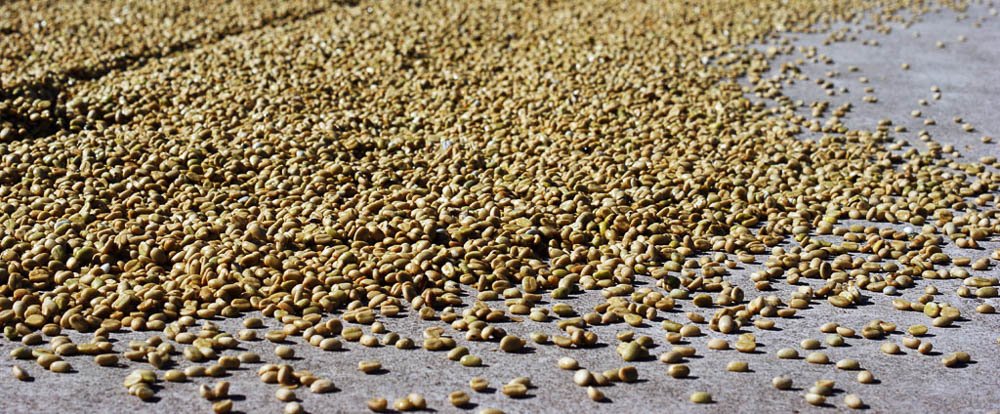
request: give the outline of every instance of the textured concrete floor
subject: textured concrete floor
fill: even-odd
[[[300,389],[297,393],[308,412],[364,412],[364,400],[377,395],[391,400],[415,391],[424,395],[432,412],[459,412],[445,401],[450,391],[468,390],[474,403],[466,413],[490,406],[511,413],[546,412],[829,412],[845,410],[843,395],[857,393],[873,412],[996,412],[1000,407],[1000,316],[976,314],[973,308],[984,300],[959,298],[953,294],[961,281],[918,281],[918,288],[905,290],[901,297],[915,300],[930,283],[942,290],[939,298],[959,307],[966,318],[950,328],[932,328],[926,340],[933,342],[935,352],[929,357],[904,348],[904,355],[888,356],[877,351],[882,342],[851,338],[844,347],[822,349],[834,360],[856,358],[880,380],[875,384],[858,384],[854,373],[794,360],[778,360],[773,353],[781,347],[797,347],[802,338],[824,338],[816,327],[830,320],[857,329],[871,319],[884,319],[905,327],[930,320],[922,314],[892,310],[889,297],[872,294],[867,305],[851,309],[836,309],[823,302],[791,319],[777,319],[779,330],[755,332],[761,345],[757,354],[707,350],[707,339],[723,335],[713,332],[690,341],[702,357],[690,359],[692,378],[679,380],[666,376],[666,366],[655,360],[637,363],[641,380],[636,384],[618,384],[602,389],[610,401],[599,403],[588,400],[583,389],[571,383],[572,373],[555,369],[556,359],[572,355],[587,369],[602,371],[624,365],[613,349],[614,335],[623,325],[594,327],[606,346],[585,350],[567,350],[551,346],[532,345],[526,354],[510,355],[498,351],[496,343],[460,343],[485,360],[485,368],[463,368],[443,355],[422,350],[402,351],[391,348],[367,349],[349,342],[341,352],[324,352],[309,346],[295,346],[298,357],[291,364],[334,380],[340,391],[319,396]],[[1000,144],[983,144],[978,139],[985,134],[1000,138],[1000,21],[983,5],[970,8],[967,18],[959,20],[953,11],[934,12],[907,30],[900,28],[887,35],[852,29],[858,40],[822,46],[823,35],[787,35],[797,45],[817,45],[819,53],[833,58],[834,64],[808,63],[802,70],[812,80],[785,86],[786,95],[806,102],[829,99],[832,108],[849,101],[856,107],[844,120],[850,127],[873,129],[878,119],[887,118],[911,131],[895,135],[923,151],[916,132],[924,128],[939,142],[953,144],[968,159],[1000,154]],[[129,363],[117,368],[98,368],[86,357],[69,357],[76,374],[49,374],[33,364],[0,358],[0,411],[10,413],[67,412],[210,412],[210,403],[197,396],[197,385],[213,382],[201,377],[184,384],[161,384],[156,402],[143,402],[127,395],[121,383],[125,375],[140,364]],[[249,365],[228,375],[237,410],[245,412],[280,412],[283,405],[272,396],[278,387],[261,383],[254,374],[259,364]],[[837,392],[824,407],[807,406],[802,397],[805,389],[818,379],[835,379]],[[498,391],[501,384],[517,376],[530,376],[537,386],[523,399],[508,399]],[[388,329],[418,339],[429,323],[407,317],[385,320]],[[944,368],[940,361],[943,353],[967,350],[975,362],[961,369]],[[532,331],[555,333],[555,325],[530,322],[503,324],[506,330],[523,336]],[[834,69],[841,75],[828,79],[849,91],[828,98],[813,81]],[[669,349],[659,325],[635,329],[656,339],[655,356]],[[380,359],[386,371],[378,375],[364,375],[355,369],[362,359]],[[267,362],[278,362],[271,352],[273,344],[260,341],[242,344],[244,348],[260,353]],[[700,390],[712,392],[716,403],[698,407],[686,401],[689,393]],[[579,309],[588,309],[601,301],[597,291],[566,301]],[[467,388],[469,378],[482,375],[494,385],[488,393],[475,393]],[[793,391],[777,391],[769,383],[777,375],[790,375],[797,385]],[[31,383],[16,382],[8,373],[13,362],[27,369],[35,379]],[[729,360],[748,360],[752,373],[730,373],[723,369]],[[753,293],[746,276],[760,266],[750,266],[728,278]],[[128,340],[146,338],[143,334],[114,335],[117,350],[124,350]],[[861,102],[864,86],[875,87],[876,105]],[[968,134],[950,119],[959,115],[978,129]],[[681,321],[692,306],[686,303],[678,310],[661,316]],[[915,108],[938,123],[924,127],[922,119],[909,116]],[[986,255],[1000,245],[995,239],[971,256]],[[217,324],[235,334],[239,321],[219,320]],[[940,86],[943,98],[932,101],[931,85]],[[777,283],[779,297],[786,297],[793,288]],[[0,340],[0,349],[6,355],[16,344]],[[998,276],[994,267],[977,275]],[[870,38],[879,41],[879,46],[861,45]],[[904,335],[898,332],[888,338],[898,343]],[[928,99],[929,107],[918,106],[918,99]],[[803,56],[778,56],[777,62]],[[934,46],[937,40],[947,43],[943,50]],[[869,77],[870,83],[862,86],[859,76]],[[899,67],[905,61],[912,66],[907,72]],[[858,66],[859,72],[848,72],[849,66]],[[956,249],[949,254],[970,255]],[[987,299],[995,306],[1000,306],[998,299]],[[639,280],[652,287],[651,278]],[[71,335],[76,340],[86,340],[85,336]]]

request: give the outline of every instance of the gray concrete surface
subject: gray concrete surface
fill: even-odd
[[[1000,405],[1000,316],[976,314],[973,308],[983,300],[955,297],[960,280],[935,281],[919,280],[917,289],[904,290],[902,297],[913,300],[931,283],[942,291],[940,298],[958,306],[966,318],[950,328],[932,328],[928,337],[936,352],[929,357],[904,348],[904,355],[888,356],[877,351],[882,342],[852,338],[845,347],[823,349],[832,359],[855,358],[880,381],[866,386],[855,381],[855,373],[795,360],[778,360],[772,354],[781,347],[797,347],[802,338],[823,338],[817,327],[828,320],[857,329],[871,319],[885,319],[904,327],[930,321],[923,314],[892,310],[889,297],[872,294],[867,305],[851,309],[836,309],[822,302],[792,319],[777,319],[779,330],[755,332],[761,345],[757,354],[707,350],[707,339],[721,335],[713,332],[689,341],[703,356],[689,360],[692,378],[679,380],[666,376],[666,365],[654,360],[636,363],[642,380],[636,384],[617,384],[603,389],[610,402],[599,403],[588,400],[584,389],[571,383],[572,372],[557,370],[555,363],[561,356],[572,356],[588,369],[600,371],[625,365],[614,351],[614,336],[624,325],[594,327],[605,346],[581,351],[533,344],[526,354],[511,355],[500,352],[496,343],[458,341],[483,358],[487,367],[464,368],[440,354],[423,350],[401,351],[394,348],[367,349],[349,342],[341,352],[324,352],[306,345],[295,347],[298,357],[292,365],[332,379],[340,391],[322,395],[296,390],[305,408],[311,413],[364,412],[366,399],[380,395],[391,400],[412,392],[423,393],[432,412],[462,412],[446,403],[449,391],[468,390],[474,404],[469,412],[488,407],[501,408],[509,413],[562,412],[844,412],[843,395],[856,392],[867,404],[870,412],[996,412]],[[916,132],[925,128],[940,142],[953,144],[968,158],[1000,154],[998,143],[982,144],[978,137],[989,134],[1000,140],[1000,22],[983,5],[970,7],[968,18],[957,21],[953,11],[936,11],[908,29],[898,28],[888,35],[867,31],[853,32],[858,40],[823,46],[823,35],[787,35],[796,45],[814,45],[835,64],[811,63],[802,69],[813,80],[834,69],[841,75],[830,80],[849,91],[829,98],[811,81],[799,82],[784,89],[792,99],[831,101],[831,108],[849,100],[856,107],[845,120],[851,127],[872,129],[881,117],[907,126],[910,132],[896,135],[922,149]],[[202,377],[183,384],[161,384],[156,402],[144,402],[128,395],[120,383],[129,371],[142,365],[129,362],[118,368],[97,368],[87,356],[68,358],[77,372],[70,374],[49,374],[33,363],[12,360],[0,357],[0,411],[10,413],[69,412],[209,412],[211,404],[197,396],[197,385],[214,382]],[[255,374],[258,363],[231,373],[225,380],[231,381],[236,410],[247,412],[280,412],[283,405],[273,397],[277,386],[260,383]],[[810,407],[803,399],[804,391],[818,379],[835,379],[838,392],[824,407]],[[527,398],[512,400],[498,392],[500,385],[517,376],[530,376],[536,385]],[[389,330],[420,339],[422,330],[432,324],[409,316],[385,321]],[[961,369],[944,368],[940,361],[943,353],[967,350],[975,362]],[[529,322],[504,324],[504,328],[522,336],[532,331],[557,332],[554,324]],[[669,349],[659,325],[634,329],[655,339],[658,346],[651,351],[657,355]],[[355,369],[361,359],[381,359],[386,373],[366,376]],[[487,394],[469,391],[467,383],[473,375],[488,378],[494,386]],[[710,391],[717,402],[702,407],[688,403],[688,395],[696,390]],[[769,384],[776,375],[791,375],[797,385],[793,391],[776,391]],[[274,363],[273,344],[259,341],[242,344]],[[597,291],[567,301],[583,311],[601,301]],[[729,360],[748,360],[752,373],[730,373],[723,369]],[[748,266],[728,278],[752,293],[746,275],[760,266]],[[13,363],[27,369],[35,380],[21,383],[8,374]],[[115,334],[116,350],[124,350],[129,339],[145,338],[148,334]],[[976,126],[977,132],[968,134],[950,120],[957,115]],[[861,102],[865,86],[873,86],[879,101],[875,105]],[[682,321],[684,311],[709,312],[685,306],[660,316]],[[923,126],[922,119],[909,117],[913,108],[938,121],[936,126]],[[215,322],[235,334],[240,324],[236,320],[219,320]],[[985,255],[1000,245],[995,239],[974,254]],[[931,84],[942,88],[941,101],[931,100]],[[777,283],[779,297],[787,297],[792,287]],[[17,345],[0,339],[0,349],[6,354]],[[866,39],[877,39],[881,46],[861,45]],[[975,274],[997,276],[997,267]],[[928,99],[930,106],[918,107],[917,99]],[[858,83],[859,75],[871,79],[868,85]],[[909,72],[899,69],[903,61],[911,64]],[[896,342],[905,335],[898,332],[889,337]],[[934,47],[938,40],[948,43],[944,49]],[[848,73],[848,66],[858,66],[860,72]],[[652,279],[640,278],[640,282],[652,286]],[[800,56],[779,56],[778,62]],[[998,299],[987,299],[995,306],[1000,306]],[[87,337],[70,334],[77,341]],[[981,28],[972,24],[981,18]]]

